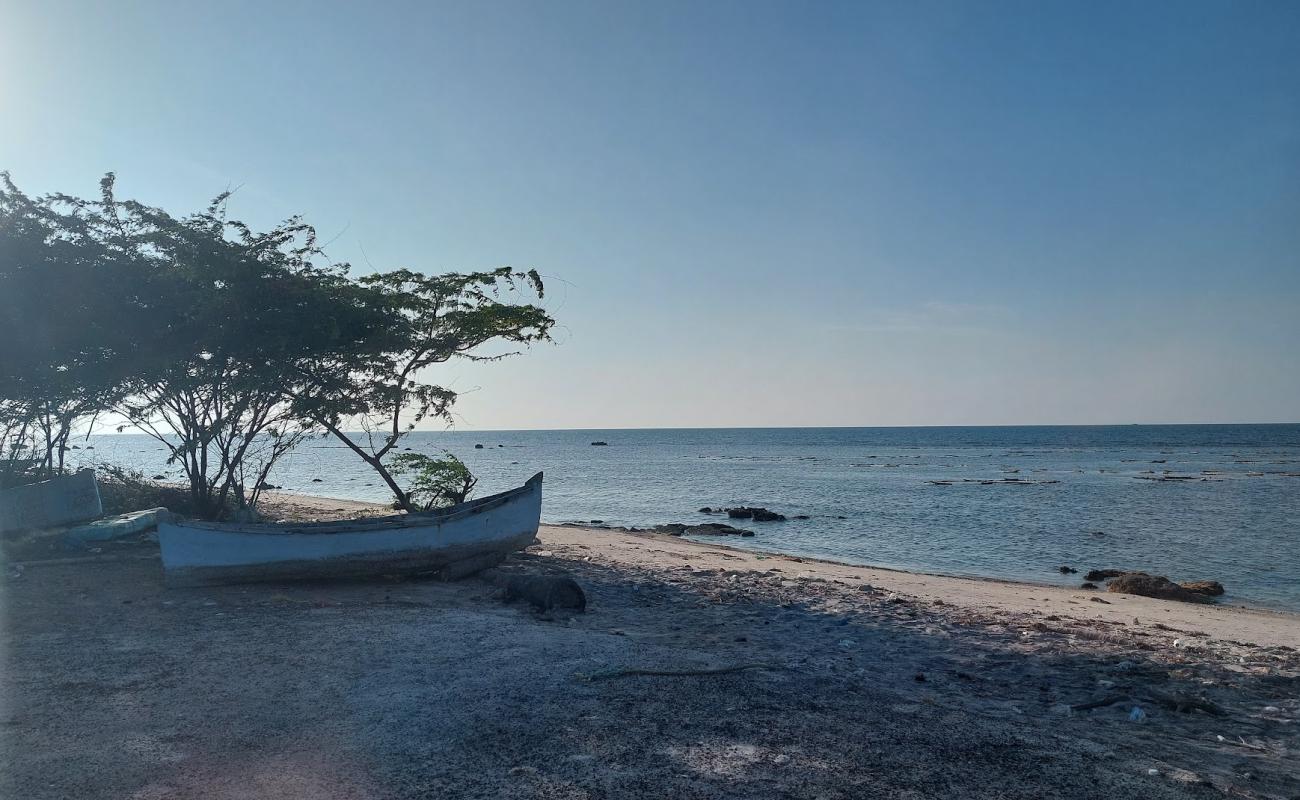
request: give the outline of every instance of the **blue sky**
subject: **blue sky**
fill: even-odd
[[[450,367],[436,377],[463,392],[460,428],[1300,421],[1300,5],[1292,2],[670,3],[82,3],[0,0],[0,162],[26,190],[92,193],[102,172],[116,170],[121,193],[176,211],[200,207],[215,192],[237,185],[234,213],[261,226],[301,212],[357,271],[535,266],[549,278],[562,341],[506,363]]]

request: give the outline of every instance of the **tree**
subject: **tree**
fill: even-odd
[[[31,429],[31,414],[27,407],[20,401],[6,399],[0,395],[0,489],[26,482],[35,458],[35,444]]]
[[[365,289],[376,291],[386,319],[384,330],[348,353],[336,353],[337,358],[305,364],[295,402],[297,412],[330,433],[370,465],[392,490],[398,506],[408,511],[418,510],[384,461],[404,436],[425,419],[442,418],[448,421],[457,393],[423,379],[426,369],[457,358],[479,361],[498,360],[517,353],[516,349],[490,354],[482,349],[493,342],[524,346],[549,339],[555,320],[537,304],[502,302],[502,293],[519,294],[530,291],[540,300],[544,295],[543,280],[535,270],[519,271],[503,267],[488,271],[429,276],[406,270],[363,276],[356,282]],[[361,429],[358,433],[347,430],[352,424]]]
[[[150,314],[140,291],[147,283],[147,265],[97,236],[85,203],[58,194],[34,199],[21,192],[6,173],[0,173],[0,394],[11,410],[21,407],[27,413],[22,426],[35,453],[34,477],[48,477],[62,472],[71,435],[121,396],[127,377],[139,368],[138,340]],[[105,192],[111,192],[111,175],[104,181]]]
[[[403,453],[396,456],[389,462],[393,474],[413,476],[405,493],[410,507],[421,512],[465,502],[479,481],[464,463],[448,451],[444,451],[444,457],[439,459],[424,454],[412,453]]]
[[[162,210],[106,197],[98,210],[104,227],[124,232],[128,248],[155,261],[161,278],[154,287],[156,303],[165,308],[153,354],[154,366],[129,382],[129,394],[116,408],[135,426],[161,443],[186,475],[193,509],[204,517],[222,518],[231,510],[254,506],[273,464],[312,431],[292,408],[293,384],[300,373],[300,363],[329,361],[336,351],[350,352],[382,322],[377,305],[365,301],[379,296],[347,280],[346,265],[325,262],[311,227],[295,217],[261,234],[226,216],[227,194],[219,195],[205,211],[177,220]]]

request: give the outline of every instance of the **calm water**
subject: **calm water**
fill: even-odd
[[[552,522],[600,520],[617,526],[704,521],[700,506],[759,505],[811,520],[748,524],[758,536],[728,544],[922,571],[1077,584],[1079,576],[1061,577],[1056,567],[1146,569],[1176,579],[1220,579],[1233,599],[1300,611],[1300,425],[641,430],[416,433],[406,443],[416,451],[452,450],[481,477],[479,495],[518,485],[538,469],[546,472],[543,519]],[[314,440],[284,461],[270,480],[292,491],[366,500],[387,499],[382,485],[353,454],[327,440]],[[94,451],[77,451],[80,458],[122,463],[173,476],[156,444],[142,436],[94,437]],[[928,480],[1009,478],[1060,481],[1041,485],[929,484]],[[1166,471],[1198,478],[1178,483],[1142,480]]]

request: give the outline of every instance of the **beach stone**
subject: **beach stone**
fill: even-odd
[[[1101,570],[1090,570],[1085,576],[1085,580],[1090,581],[1102,581],[1117,577],[1126,574],[1125,570],[1106,569]]]
[[[1163,576],[1155,576],[1140,572],[1123,573],[1110,581],[1108,591],[1114,593],[1123,593],[1183,602],[1207,603],[1211,601],[1206,594],[1186,589]]]
[[[579,584],[569,575],[507,575],[503,581],[503,601],[510,602],[523,599],[542,612],[558,608],[580,611],[585,611],[586,603],[585,593]]]
[[[1180,768],[1176,768],[1169,771],[1166,775],[1169,779],[1177,783],[1188,785],[1203,785],[1209,783],[1195,772]]]
[[[1216,581],[1194,581],[1180,584],[1181,588],[1185,589],[1189,591],[1210,596],[1220,596],[1224,594],[1225,590],[1222,584]]]

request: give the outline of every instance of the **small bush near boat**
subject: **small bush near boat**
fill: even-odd
[[[190,500],[190,493],[186,487],[164,484],[146,477],[143,472],[112,464],[97,464],[95,469],[104,515],[111,516],[153,508],[163,507],[186,516],[192,516],[195,511]]]
[[[463,462],[451,453],[444,451],[444,456],[439,458],[417,453],[402,453],[391,460],[392,470],[395,474],[412,477],[406,493],[410,506],[424,511],[462,503],[469,497],[477,483],[477,479]]]

